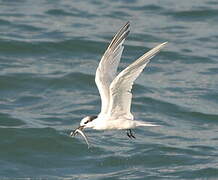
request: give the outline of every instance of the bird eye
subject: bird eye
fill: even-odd
[[[86,124],[90,121],[86,121],[86,122],[83,123]]]

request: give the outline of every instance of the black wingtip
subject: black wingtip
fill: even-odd
[[[127,21],[125,25],[123,26],[126,27],[127,30],[130,26],[130,21]]]
[[[126,25],[130,25],[130,21],[128,21],[127,20]]]

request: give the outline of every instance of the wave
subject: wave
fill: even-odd
[[[189,21],[201,21],[205,19],[212,18],[213,18],[217,17],[218,13],[217,10],[213,9],[201,9],[197,10],[193,10],[179,11],[169,12],[165,12],[166,15],[170,15],[175,18],[178,19]]]

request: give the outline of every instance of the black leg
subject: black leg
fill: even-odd
[[[130,138],[134,138],[135,140],[135,136],[133,134],[131,129],[127,129],[127,136]]]
[[[135,136],[133,134],[131,129],[129,129],[129,130],[131,137],[135,139]]]
[[[127,130],[127,136],[131,139],[132,138],[129,132],[129,130]]]

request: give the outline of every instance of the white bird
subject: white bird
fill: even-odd
[[[158,45],[143,55],[131,64],[117,75],[117,70],[124,47],[123,43],[130,31],[130,25],[128,21],[118,32],[114,37],[111,42],[104,54],[102,58],[96,71],[95,80],[97,86],[100,94],[101,100],[101,113],[97,116],[88,116],[82,119],[78,128],[72,132],[71,132],[70,136],[74,136],[80,133],[85,139],[89,147],[87,136],[81,131],[85,128],[90,128],[98,130],[112,130],[110,129],[123,130],[121,129],[127,130],[127,134],[129,138],[136,138],[132,133],[131,129],[140,126],[157,126],[157,125],[140,121],[134,120],[134,117],[130,111],[131,107],[132,94],[131,91],[134,82],[149,62],[151,58],[157,54],[167,43],[167,42]]]

